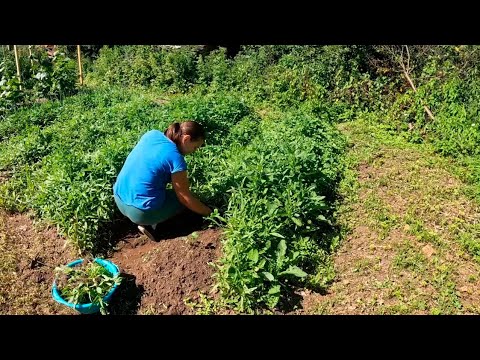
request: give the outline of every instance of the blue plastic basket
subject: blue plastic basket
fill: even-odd
[[[62,298],[61,294],[57,287],[55,280],[52,287],[52,295],[53,299],[59,303],[74,309],[78,311],[83,314],[91,314],[96,313],[100,311],[100,305],[91,303],[81,304],[76,304],[69,302]],[[114,276],[120,273],[118,267],[113,263],[111,261],[98,258],[95,258],[94,261],[105,268]],[[116,283],[109,292],[103,297],[103,301],[108,303],[112,297],[118,286]],[[76,266],[82,263],[85,259],[78,259],[65,266],[72,267]]]

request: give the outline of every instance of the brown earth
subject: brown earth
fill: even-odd
[[[157,230],[156,235],[158,242],[154,242],[139,233],[132,223],[123,222],[114,252],[108,258],[119,266],[123,278],[122,283],[112,299],[109,309],[111,314],[194,314],[193,310],[185,304],[185,300],[196,300],[199,296],[199,291],[206,293],[211,290],[213,269],[209,264],[219,258],[221,251],[221,230],[207,228],[202,222],[187,214],[170,220]],[[78,314],[76,311],[55,302],[50,294],[54,275],[54,268],[80,258],[69,244],[58,234],[55,228],[34,223],[28,215],[20,214],[12,214],[2,211],[0,215],[0,249],[4,260],[0,266],[0,314]]]

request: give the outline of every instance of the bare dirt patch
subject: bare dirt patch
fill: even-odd
[[[209,292],[213,283],[212,277],[214,269],[208,264],[217,260],[221,253],[221,230],[206,228],[203,223],[190,217],[180,216],[171,220],[157,231],[158,242],[154,242],[139,233],[134,225],[130,223],[120,233],[115,251],[109,258],[120,267],[123,278],[122,284],[112,300],[109,309],[112,314],[191,314],[195,313],[185,303],[185,299],[197,300],[199,291]],[[73,310],[56,303],[51,296],[51,288],[54,278],[54,268],[79,258],[76,252],[57,234],[56,229],[43,226],[34,226],[32,220],[26,215],[0,212],[0,249],[2,253],[2,264],[0,268],[0,314],[79,314]]]

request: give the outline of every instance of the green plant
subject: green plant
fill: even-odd
[[[9,111],[14,109],[20,104],[24,97],[24,92],[20,88],[20,82],[18,78],[8,67],[5,61],[0,62],[0,118],[4,116]]]
[[[19,52],[20,73],[21,81],[18,78],[13,54],[4,54],[3,61],[0,61],[0,119],[20,108],[24,109],[35,105],[39,102],[43,102],[47,99],[62,99],[75,93],[77,89],[76,85],[77,79],[77,75],[76,62],[68,57],[62,52],[56,52],[53,57],[49,57],[46,53],[43,48],[37,47],[31,49],[32,53],[28,56],[26,47],[20,47]]]
[[[76,66],[74,61],[61,52],[56,52],[52,58],[45,57],[47,56],[43,53],[37,53],[32,56],[32,72],[34,73],[31,86],[35,97],[60,98],[60,99],[73,94],[76,90]]]
[[[107,295],[114,285],[119,285],[121,282],[121,277],[117,274],[113,276],[106,268],[97,263],[90,260],[84,260],[81,264],[71,267],[65,265],[55,268],[56,276],[56,285],[62,297],[69,302],[75,304],[85,304],[90,303],[94,305],[99,305],[101,314],[108,314],[107,305],[103,298]]]

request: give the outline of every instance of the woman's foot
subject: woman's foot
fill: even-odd
[[[138,228],[141,233],[147,236],[150,240],[155,241],[157,241],[154,235],[154,229],[152,226],[148,225],[138,225]]]

